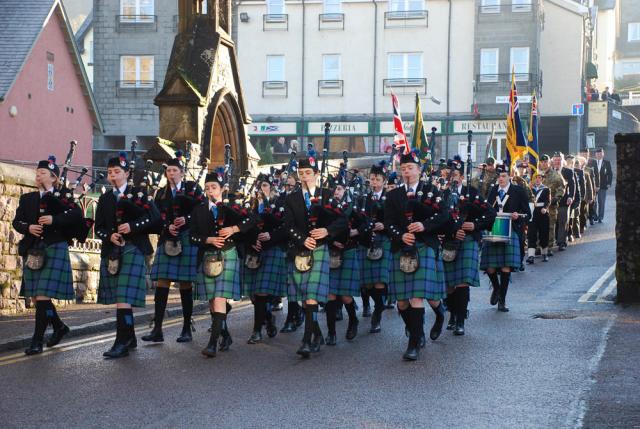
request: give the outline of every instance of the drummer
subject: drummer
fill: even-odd
[[[498,304],[498,310],[502,312],[510,311],[506,306],[506,298],[511,272],[518,269],[520,265],[520,245],[517,230],[521,223],[527,222],[531,215],[526,193],[522,187],[511,183],[509,175],[509,169],[507,165],[500,165],[495,168],[498,175],[498,184],[489,191],[487,200],[498,213],[495,222],[511,222],[511,233],[508,240],[501,242],[485,240],[482,251],[480,269],[485,271],[489,277],[493,288],[490,301],[491,306]]]

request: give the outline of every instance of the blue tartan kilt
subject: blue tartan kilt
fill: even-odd
[[[267,249],[261,253],[262,259],[261,265],[257,270],[253,270],[246,268],[243,263],[243,295],[249,297],[255,294],[264,294],[276,296],[282,296],[286,294],[287,269],[286,253],[278,246]]]
[[[344,296],[358,296],[360,293],[361,275],[360,264],[360,248],[356,248],[343,251],[342,258],[343,261],[341,267],[334,269],[330,269],[330,276],[329,294]]]
[[[391,243],[387,237],[383,235],[377,235],[374,239],[377,243],[381,243],[383,250],[383,255],[382,259],[375,261],[369,260],[366,255],[368,249],[363,247],[361,249],[361,284],[364,286],[371,286],[377,283],[388,285],[390,277],[390,271],[392,264]]]
[[[485,270],[489,268],[496,268],[509,267],[515,270],[519,268],[521,263],[521,259],[518,235],[513,230],[508,243],[484,242],[482,243],[480,269]]]
[[[182,247],[182,251],[180,255],[171,257],[167,255],[164,250],[164,241],[158,244],[156,251],[154,262],[151,269],[150,278],[153,280],[169,280],[179,282],[192,282],[196,280],[197,272],[197,256],[198,248],[190,243],[189,235],[188,231],[184,231],[179,236]]]
[[[44,265],[42,269],[35,271],[31,270],[24,265],[22,289],[20,295],[26,297],[45,296],[51,298],[63,300],[70,300],[74,299],[74,293],[72,271],[67,242],[59,242],[47,246],[45,250],[46,257]],[[24,260],[26,264],[26,256]]]
[[[327,245],[316,248],[313,252],[314,264],[310,271],[303,273],[296,270],[292,261],[291,264],[292,268],[291,283],[295,289],[295,300],[299,301],[314,300],[321,302],[326,302],[329,291],[329,250]]]
[[[396,300],[407,300],[413,298],[422,298],[432,300],[438,300],[443,299],[446,295],[446,291],[443,262],[440,256],[436,257],[436,253],[433,248],[427,246],[422,243],[418,245],[419,268],[415,273],[407,274],[400,270],[400,261],[401,251],[396,252],[393,256],[392,267],[390,278],[389,295]]]
[[[467,235],[461,245],[457,252],[456,259],[451,262],[444,262],[445,279],[447,288],[453,288],[458,285],[465,284],[475,287],[480,287],[479,263],[480,265],[479,247],[478,243],[471,235]]]
[[[106,305],[120,303],[124,303],[129,304],[135,307],[145,307],[146,287],[146,270],[145,257],[141,250],[132,244],[126,244],[122,255],[120,271],[117,275],[113,276],[107,272],[108,259],[105,257],[101,259],[100,268],[100,279],[98,289],[98,297],[97,302]]]
[[[233,248],[223,251],[224,265],[222,273],[216,277],[205,277],[201,263],[198,269],[194,298],[195,300],[208,301],[217,298],[223,298],[237,300],[241,300],[241,274],[239,258],[235,246]]]

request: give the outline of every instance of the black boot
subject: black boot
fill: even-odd
[[[445,299],[446,306],[449,312],[450,316],[446,329],[448,330],[452,330],[455,328],[456,320],[456,296],[455,291],[449,295]]]
[[[337,301],[336,299],[336,321],[341,321],[344,319],[343,310],[343,304],[339,296]]]
[[[314,323],[317,319],[318,305],[316,304],[307,304],[305,308],[305,320],[304,333],[301,347],[298,349],[297,354],[305,358],[309,358],[311,353],[311,338],[313,333],[314,327]]]
[[[445,320],[444,307],[440,302],[437,307],[431,307],[436,317],[435,321],[430,331],[430,339],[434,341],[441,335],[443,325]]]
[[[509,312],[509,308],[506,305],[506,299],[507,291],[509,286],[510,278],[510,272],[501,272],[500,276],[501,280],[501,293],[499,298],[498,307],[498,311],[503,312]]]
[[[464,326],[465,324],[465,320],[467,317],[467,311],[469,299],[469,295],[470,291],[468,286],[463,288],[456,288],[455,292],[457,296],[456,299],[456,322],[455,329],[453,333],[457,336],[461,336],[465,334]]]
[[[385,307],[382,294],[384,290],[380,289],[373,288],[370,292],[374,302],[374,310],[371,319],[371,326],[369,332],[372,333],[377,333],[381,332],[381,317]]]
[[[280,331],[282,333],[288,333],[293,332],[297,330],[297,326],[295,321],[299,315],[299,304],[295,301],[288,301],[287,308],[287,315],[284,326]]]
[[[349,324],[346,333],[346,340],[353,340],[357,335],[358,331],[358,327],[359,321],[356,315],[356,310],[355,301],[352,300],[351,302],[345,305],[346,310],[349,318]]]
[[[327,345],[330,346],[336,345],[337,338],[336,337],[336,321],[337,309],[338,305],[337,301],[333,300],[334,301],[328,301],[325,306],[326,315],[326,319],[328,331],[326,342]]]
[[[180,289],[180,294],[183,313],[183,327],[180,336],[175,340],[179,343],[190,342],[193,340],[192,335],[193,325],[191,321],[193,310],[193,296],[192,289],[191,288],[187,289]]]
[[[255,344],[262,341],[262,326],[266,316],[267,296],[261,295],[255,295],[253,300],[254,306],[254,320],[253,333],[249,340],[248,339],[248,344]]]
[[[218,339],[221,333],[222,329],[222,321],[226,319],[226,314],[217,312],[213,312],[213,318],[210,338],[206,347],[202,350],[202,354],[208,357],[216,357],[218,344]]]
[[[30,346],[25,350],[25,354],[30,356],[31,355],[42,353],[43,349],[43,339],[48,324],[47,313],[47,301],[36,301],[35,325],[34,332]]]
[[[221,339],[220,341],[218,351],[228,351],[233,342],[230,334],[228,328],[227,313],[222,321]]]
[[[422,314],[424,310],[420,313],[419,309],[410,307],[405,310],[409,324],[409,330],[410,334],[407,348],[402,358],[407,361],[414,361],[418,359],[419,355],[419,341],[421,336],[422,326]]]
[[[154,306],[154,327],[150,333],[141,337],[142,341],[159,342],[164,342],[162,327],[164,317],[169,293],[169,288],[161,287],[156,287],[154,298],[155,305]]]
[[[53,347],[58,344],[59,344],[63,337],[71,331],[61,320],[58,315],[54,305],[49,299],[48,301],[44,301],[47,307],[46,313],[48,322],[52,325],[54,331],[49,338],[46,344],[47,347]]]
[[[492,273],[488,273],[488,276],[492,285],[492,291],[490,299],[490,305],[497,305],[500,294],[500,285],[498,277],[498,273],[494,272]]]
[[[410,316],[410,311],[411,307],[408,308],[404,310],[401,310],[398,306],[398,312],[400,315],[405,325],[405,334],[408,338],[410,335],[410,323],[411,325]]]
[[[116,339],[111,349],[103,353],[103,356],[109,358],[114,359],[128,356],[129,352],[128,344],[130,340],[130,330],[125,319],[127,316],[127,309],[122,309],[120,308],[116,310],[117,327],[116,330]]]
[[[254,331],[251,336],[247,342],[249,344],[256,344],[262,342],[262,333],[259,331]]]
[[[278,331],[276,324],[276,317],[273,313],[273,306],[270,299],[267,302],[266,313],[265,317],[266,323],[266,331],[269,338],[273,338],[277,335]]]
[[[371,317],[371,309],[369,300],[370,294],[368,289],[363,287],[361,289],[361,295],[363,306],[362,313],[362,317]]]

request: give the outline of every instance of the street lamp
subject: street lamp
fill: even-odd
[[[428,96],[429,101],[430,100],[437,105],[440,105],[441,103],[440,99],[437,98],[433,96]]]

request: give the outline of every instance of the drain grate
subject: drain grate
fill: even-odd
[[[557,320],[568,320],[577,318],[577,314],[573,313],[564,312],[556,312],[554,313],[537,313],[532,316],[533,319],[543,319],[548,320],[552,319]]]

